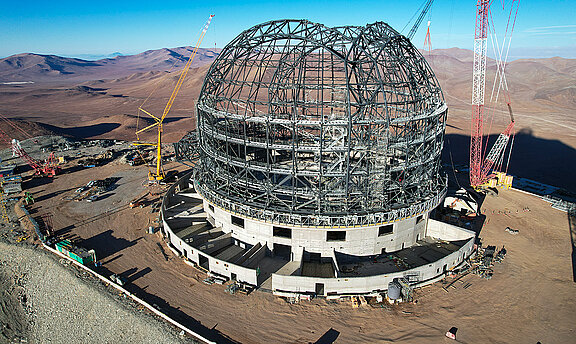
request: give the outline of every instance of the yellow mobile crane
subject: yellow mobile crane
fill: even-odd
[[[161,144],[161,137],[163,129],[163,122],[169,112],[180,89],[202,41],[214,15],[211,14],[205,25],[193,51],[181,73],[177,83],[163,111],[162,115],[158,117],[139,107],[140,110],[154,119],[155,123],[137,131],[136,130],[137,139],[139,140],[138,134],[146,131],[156,126],[158,127],[158,132],[157,143],[145,143],[137,142],[133,145],[140,146],[152,146],[156,147],[157,153],[156,169],[155,173],[150,170],[148,177],[150,182],[157,182],[163,180],[165,176],[162,165]]]

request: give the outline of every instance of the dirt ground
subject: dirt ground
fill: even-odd
[[[573,341],[576,315],[576,285],[572,278],[570,229],[567,214],[553,209],[539,198],[517,191],[501,191],[499,196],[487,198],[481,208],[488,219],[479,235],[485,245],[505,246],[509,253],[503,263],[496,265],[493,278],[489,281],[469,274],[445,292],[440,282],[416,291],[417,303],[382,308],[362,307],[354,310],[349,302],[334,302],[321,299],[292,305],[270,294],[258,291],[248,295],[230,295],[224,292],[224,285],[206,285],[201,282],[205,275],[174,256],[164,243],[159,233],[147,235],[146,230],[158,216],[149,205],[143,208],[128,208],[129,201],[145,194],[150,201],[158,200],[164,189],[145,186],[147,168],[111,163],[102,167],[81,170],[59,176],[49,182],[26,185],[37,200],[31,211],[33,215],[48,211],[54,214],[54,227],[62,237],[77,238],[85,247],[95,249],[102,264],[101,274],[118,273],[129,279],[128,289],[195,331],[218,342],[277,343],[335,342],[340,343],[429,343],[450,342],[443,334],[452,327],[458,327],[457,340],[463,343],[565,343]],[[77,188],[92,180],[119,176],[114,190],[93,203],[66,200]],[[519,230],[519,235],[511,235],[503,230],[508,226]],[[182,165],[172,163],[166,167],[182,169]]]

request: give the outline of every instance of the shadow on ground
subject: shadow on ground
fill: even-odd
[[[79,246],[88,247],[98,247],[98,259],[103,259],[109,256],[119,252],[127,248],[135,245],[142,237],[132,241],[127,240],[123,238],[118,238],[113,235],[113,230],[109,229],[90,238],[82,240]]]
[[[335,342],[338,337],[340,333],[340,332],[335,330],[331,328],[315,342],[312,344],[331,344]]]
[[[576,149],[569,146],[558,140],[551,140],[535,137],[529,129],[522,129],[516,134],[508,171],[512,175],[530,179],[547,184],[567,189],[569,191],[576,191],[576,178],[573,178],[573,172],[576,168]],[[469,157],[470,137],[466,135],[452,134],[446,134],[444,149],[442,153],[442,162],[450,164],[450,153],[451,151],[454,164],[469,164]],[[497,135],[490,135],[488,148],[495,142]]]
[[[136,268],[132,268],[119,275],[127,278],[129,282],[123,287],[139,298],[145,301],[173,319],[189,329],[214,342],[228,344],[236,344],[238,343],[220,332],[215,328],[217,325],[212,328],[207,327],[197,320],[183,312],[177,307],[173,307],[163,299],[146,291],[147,286],[140,287],[135,284],[129,283],[151,271],[144,269],[138,272]],[[103,266],[96,268],[96,271],[107,278],[114,273]]]

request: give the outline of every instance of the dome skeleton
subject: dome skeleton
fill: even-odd
[[[440,174],[440,158],[447,110],[436,78],[424,59],[408,40],[384,23],[377,23],[362,27],[330,28],[306,21],[284,20],[265,23],[245,31],[225,47],[208,72],[197,106],[198,114],[199,158],[195,180],[197,188],[208,200],[230,210],[273,221],[278,215],[285,218],[309,216],[311,223],[321,223],[320,217],[338,218],[360,216],[367,223],[422,210],[445,193],[445,180]]]

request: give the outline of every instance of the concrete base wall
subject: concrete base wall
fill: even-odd
[[[327,228],[311,228],[272,224],[255,220],[237,215],[212,205],[204,199],[204,211],[213,218],[217,227],[221,227],[225,233],[232,233],[233,237],[240,241],[254,245],[258,243],[268,246],[269,250],[273,251],[275,243],[292,247],[292,260],[300,260],[302,251],[319,253],[324,257],[328,257],[335,251],[357,256],[365,256],[379,254],[383,252],[394,252],[414,245],[418,240],[425,237],[428,213],[386,224],[380,224],[375,226],[346,228],[341,227]],[[328,241],[328,231],[346,232],[344,241]],[[291,229],[291,238],[274,236],[274,226]],[[393,226],[393,233],[379,236],[379,228],[389,224]],[[243,227],[234,224],[232,220],[233,215],[244,221]]]
[[[466,244],[457,251],[433,263],[397,273],[362,277],[342,278],[322,278],[292,275],[272,274],[272,290],[278,295],[289,293],[316,293],[317,284],[323,284],[324,295],[366,294],[384,291],[393,278],[408,276],[422,284],[431,283],[439,276],[463,262],[473,252],[474,232],[434,220],[429,219],[427,213],[393,222],[393,232],[379,236],[379,228],[383,225],[353,228],[308,228],[288,226],[281,226],[291,231],[291,238],[274,236],[273,224],[240,217],[210,204],[204,200],[202,206],[215,227],[221,227],[223,232],[229,233],[230,237],[238,242],[258,246],[242,264],[247,266],[246,261],[260,260],[268,249],[273,252],[275,244],[291,246],[291,260],[301,261],[305,252],[321,253],[322,257],[330,258],[335,262],[334,251],[360,256],[380,254],[384,248],[387,252],[397,251],[415,244],[417,240],[428,236],[448,241],[467,240]],[[253,285],[258,285],[256,270],[217,259],[193,247],[176,236],[167,221],[163,217],[164,232],[174,250],[190,262],[207,268],[210,272]],[[167,204],[170,204],[176,190],[188,188],[188,179],[184,178],[168,190],[162,204],[162,218]],[[328,231],[346,232],[344,241],[327,241]],[[243,227],[232,223],[232,215],[243,220]]]
[[[208,271],[231,279],[234,273],[237,281],[257,286],[257,274],[256,269],[252,269],[230,263],[213,257],[200,251],[200,250],[183,241],[177,236],[164,218],[164,213],[167,204],[171,204],[171,201],[174,196],[176,189],[185,189],[188,185],[188,178],[186,177],[170,187],[163,200],[161,210],[161,214],[164,232],[169,242],[176,251],[180,255],[189,261],[200,266],[208,264]]]
[[[448,241],[454,241],[465,240],[476,234],[472,231],[439,221],[433,219],[429,219],[427,228],[426,232],[426,236],[440,239]]]
[[[272,274],[272,289],[275,294],[282,295],[286,293],[303,293],[314,294],[316,290],[316,284],[323,284],[325,294],[322,296],[336,295],[359,294],[369,294],[386,290],[389,282],[396,278],[407,276],[416,277],[419,282],[414,284],[423,285],[434,282],[435,278],[441,275],[446,271],[450,270],[462,263],[472,253],[474,242],[474,237],[471,237],[467,243],[457,251],[433,263],[408,270],[395,273],[364,277],[342,278],[321,278],[302,276],[289,276]]]

